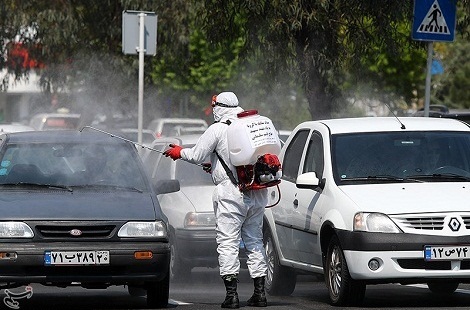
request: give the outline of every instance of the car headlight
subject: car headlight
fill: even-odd
[[[360,212],[355,215],[354,220],[354,231],[376,232],[391,233],[400,233],[401,231],[395,224],[387,215],[380,213],[370,213]]]
[[[121,227],[118,233],[118,237],[123,237],[136,238],[140,237],[144,238],[167,237],[167,230],[166,226],[163,222],[159,221],[154,222],[128,222]]]
[[[32,230],[26,223],[20,222],[0,222],[0,238],[33,238],[34,234]]]
[[[185,228],[200,227],[215,227],[215,216],[213,212],[204,212],[202,213],[190,212],[188,213],[187,213],[185,218],[184,223]]]

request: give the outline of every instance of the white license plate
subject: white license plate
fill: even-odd
[[[46,251],[44,257],[44,261],[45,265],[109,265],[109,251]]]
[[[470,259],[470,246],[466,245],[461,245],[457,246],[425,246],[424,253],[424,257],[426,261],[441,260],[461,260]]]

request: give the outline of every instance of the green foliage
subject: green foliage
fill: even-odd
[[[411,42],[400,40],[395,24],[403,23],[411,18],[412,6],[411,2],[353,0],[349,1],[304,1],[296,0],[262,1],[238,0],[226,1],[221,6],[218,1],[206,0],[203,16],[206,27],[206,34],[211,40],[223,44],[241,34],[246,38],[246,50],[256,55],[263,55],[260,64],[268,75],[266,79],[275,82],[280,73],[290,71],[297,77],[308,100],[312,118],[320,118],[332,116],[336,103],[343,102],[341,88],[344,84],[345,72],[354,73],[362,73],[361,61],[366,57],[377,59],[379,54],[384,52],[392,55],[401,48],[400,44]],[[388,76],[393,74],[389,71]]]
[[[188,50],[187,56],[183,61],[179,55],[171,55],[165,59],[156,59],[153,64],[153,69],[150,74],[155,84],[162,83],[166,90],[170,90],[191,91],[197,94],[205,94],[212,91],[225,88],[238,68],[238,60],[239,50],[243,43],[240,39],[230,43],[230,51],[226,53],[220,48],[209,43],[198,29],[194,29],[189,35]]]
[[[388,103],[395,107],[404,104],[403,109],[409,108],[416,99],[424,96],[424,86],[423,82],[425,78],[426,52],[425,48],[417,48],[423,43],[416,43],[412,42],[410,37],[411,31],[411,23],[400,22],[396,26],[395,40],[400,48],[392,50],[386,49],[382,49],[377,46],[373,47],[361,57],[361,64],[355,72],[357,76],[350,76],[347,81],[343,86],[344,93],[350,93],[350,97],[367,100],[373,99]]]
[[[463,108],[470,109],[470,93],[468,90],[470,87],[470,56],[468,52],[470,48],[469,36],[470,32],[470,26],[467,22],[470,15],[468,11],[469,7],[464,6],[465,0],[459,4],[458,16],[460,31],[456,34],[455,41],[451,43],[443,43],[435,44],[435,57],[437,57],[442,61],[444,69],[444,73],[440,75],[433,75],[432,99],[433,103],[444,104],[453,108]]]
[[[35,59],[46,66],[40,72],[44,91],[66,95],[81,108],[87,106],[103,106],[101,110],[123,109],[127,105],[134,109],[137,81],[138,59],[135,55],[123,56],[121,44],[122,10],[153,11],[158,15],[157,56],[145,58],[146,104],[150,111],[147,117],[160,113],[191,115],[201,115],[212,94],[225,90],[234,90],[246,106],[266,111],[280,126],[290,128],[300,120],[333,117],[346,113],[361,114],[347,104],[351,98],[379,99],[405,106],[422,97],[424,85],[424,44],[410,40],[413,1],[367,0],[315,0],[311,1],[293,0],[230,0],[224,1],[208,0],[200,1],[104,0],[100,1],[78,0],[60,1],[38,0],[3,0],[0,4],[0,68],[8,67],[5,56],[8,42],[20,41]],[[461,0],[459,4],[458,32],[465,35],[460,42],[449,44],[442,54],[446,70],[456,74],[444,74],[435,85],[435,98],[457,105],[469,101],[466,93],[468,72],[466,53],[470,16],[469,0]],[[22,78],[28,75],[29,68],[10,67],[11,78]],[[359,93],[367,88],[368,93]]]

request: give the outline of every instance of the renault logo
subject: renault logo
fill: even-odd
[[[461,225],[460,221],[456,218],[454,217],[453,216],[450,220],[448,225],[451,230],[454,231],[458,231],[460,229]]]
[[[74,236],[78,236],[82,235],[82,231],[78,229],[73,229],[70,231],[70,235]]]

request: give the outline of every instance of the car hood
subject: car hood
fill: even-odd
[[[153,199],[149,193],[105,191],[76,191],[72,192],[58,191],[19,191],[3,190],[0,196],[0,212],[2,220],[105,220],[154,220],[156,216]]]
[[[208,211],[208,212],[213,211],[213,206],[212,197],[215,186],[213,185],[208,186],[202,185],[204,186],[189,186],[181,187],[180,190],[183,194],[193,206],[195,211],[199,212],[203,212]]]
[[[351,199],[359,211],[372,212],[378,212],[390,214],[399,214],[429,212],[456,211],[470,211],[470,183],[466,182],[458,182],[434,183],[377,184],[369,185],[349,185],[341,186],[340,190]]]

